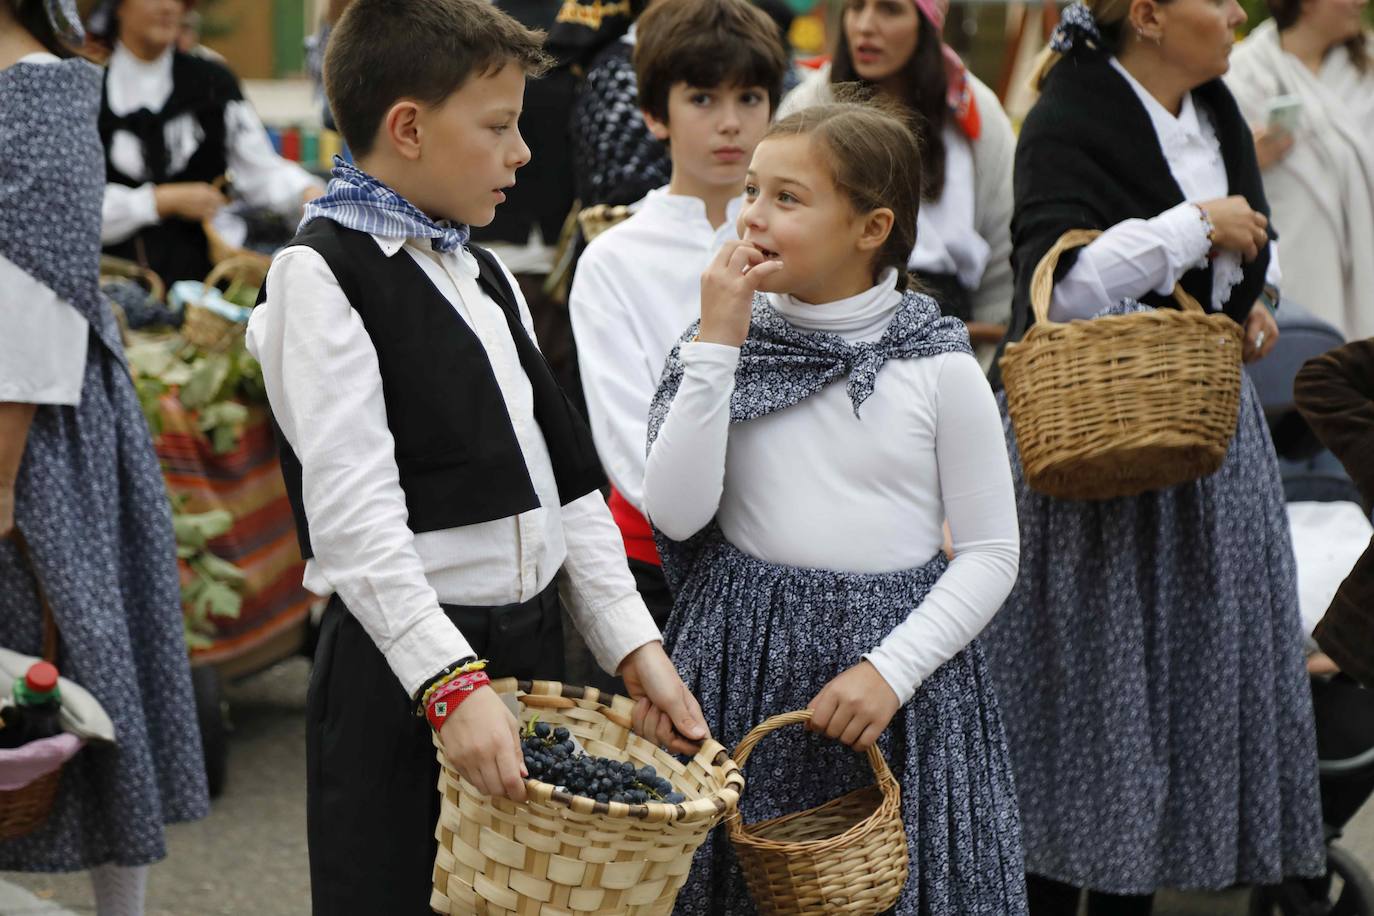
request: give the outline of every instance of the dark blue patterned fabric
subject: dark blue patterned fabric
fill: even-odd
[[[755,725],[776,714],[804,708],[830,679],[856,664],[917,606],[947,566],[942,554],[917,569],[885,574],[860,574],[781,566],[748,556],[714,533],[678,594],[665,634],[666,645],[686,684],[700,702],[713,736],[731,748]],[[893,911],[898,916],[1016,916],[1026,913],[1023,867],[1013,778],[998,707],[982,650],[976,641],[929,676],[883,734],[879,745],[900,785],[909,852],[910,877]],[[801,811],[875,782],[867,758],[798,726],[776,732],[760,743],[748,762],[741,812],[746,824]],[[698,852],[674,912],[681,916],[733,916],[755,912],[724,828],[718,828]]]
[[[636,78],[631,59],[632,45],[618,39],[601,52],[588,70],[574,110],[571,125],[577,193],[583,207],[606,203],[628,204],[638,199],[650,190],[667,184],[671,176],[671,164],[666,145],[652,136],[639,111]]]
[[[53,871],[81,869],[108,863],[129,866],[151,863],[165,856],[163,825],[204,816],[208,808],[202,753],[183,634],[179,583],[167,496],[156,458],[127,370],[111,309],[98,293],[100,210],[104,184],[104,158],[95,124],[102,84],[98,70],[81,60],[52,64],[18,64],[0,72],[0,253],[77,308],[90,321],[90,338],[79,407],[38,406],[16,484],[16,525],[24,534],[60,631],[59,669],[99,699],[117,729],[117,747],[87,747],[65,767],[55,809],[44,826],[26,837],[0,843],[0,870]],[[9,540],[0,541],[0,645],[37,655],[41,644],[41,613],[33,576]]]
[[[1261,407],[1245,377],[1237,432],[1220,471],[1195,482],[1133,498],[1089,502],[1052,499],[1028,488],[1002,395],[1001,399],[1020,517],[1021,554],[1019,582],[982,636],[1002,708],[1016,773],[1028,872],[1116,894],[1148,893],[1160,887],[1209,888],[1276,883],[1286,876],[1322,874],[1324,861],[1311,702],[1301,645],[1294,562],[1281,483]]]

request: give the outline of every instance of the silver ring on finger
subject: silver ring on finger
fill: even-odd
[[[1257,351],[1261,349],[1263,345],[1266,336],[1266,332],[1264,330],[1260,330],[1256,335],[1254,342],[1254,346]]]

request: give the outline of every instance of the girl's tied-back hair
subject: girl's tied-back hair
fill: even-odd
[[[1302,0],[1267,0],[1267,6],[1279,31],[1283,32],[1294,26],[1301,17],[1303,4]],[[1368,44],[1371,33],[1366,28],[1342,43],[1349,53],[1353,64],[1361,74],[1366,73],[1370,66]]]
[[[920,138],[920,171],[923,177],[921,198],[928,201],[939,200],[944,190],[946,155],[943,131],[950,114],[948,102],[949,82],[942,45],[940,23],[934,23],[918,6],[917,13],[919,20],[917,44],[902,72],[902,80],[906,88],[906,102],[915,118],[915,127]],[[849,47],[848,37],[841,22],[832,57],[831,84],[860,83],[866,85],[855,69]]]
[[[874,283],[888,267],[897,269],[899,290],[912,286],[906,265],[915,244],[922,183],[920,148],[903,107],[893,102],[876,98],[863,100],[859,86],[836,87],[837,101],[805,108],[773,124],[764,138],[810,135],[815,149],[828,167],[833,183],[847,197],[856,214],[863,214],[886,207],[895,215],[890,233],[872,263]]]
[[[1030,82],[1032,90],[1038,92],[1049,72],[1072,48],[1086,46],[1106,54],[1117,55],[1122,48],[1132,0],[1079,0],[1066,9],[1049,45],[1042,51],[1035,62]],[[1171,0],[1158,0],[1164,5]]]

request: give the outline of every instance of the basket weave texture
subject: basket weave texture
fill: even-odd
[[[711,830],[736,807],[745,780],[722,746],[710,739],[686,765],[630,731],[633,700],[554,682],[505,679],[491,683],[497,693],[517,695],[523,723],[537,714],[540,721],[570,729],[588,754],[652,766],[689,799],[681,805],[602,803],[556,791],[553,785],[527,780],[528,800],[523,803],[483,795],[451,769],[439,748],[441,811],[435,834],[438,842],[431,907],[439,913],[562,916],[583,913],[641,915],[669,914],[691,867],[693,855]]]
[[[1094,230],[1072,230],[1060,238],[1038,265],[1032,281],[1030,300],[1036,321],[1020,342],[1008,345],[1000,364],[1007,401],[1028,483],[1035,490],[1057,498],[1095,500],[1132,496],[1185,483],[1214,472],[1220,467],[1236,429],[1240,398],[1242,337],[1239,326],[1224,314],[1209,314],[1179,286],[1173,292],[1183,310],[1160,309],[1061,324],[1047,320],[1056,264],[1064,251],[1087,244],[1101,233]]]
[[[47,819],[56,798],[63,767],[59,768],[14,790],[0,791],[0,842],[24,836],[40,827]],[[59,638],[54,616],[45,591],[35,572],[35,580],[42,609],[43,640],[41,657],[50,664],[56,661]],[[24,564],[33,569],[26,541],[17,531],[13,536],[15,545]]]
[[[611,205],[601,204],[583,209],[578,214],[578,221],[586,241],[590,242],[603,232],[633,215],[631,209],[624,205]]]
[[[244,323],[232,321],[195,302],[187,302],[181,334],[187,341],[208,352],[223,352],[243,337],[247,327]],[[221,284],[259,286],[266,280],[266,265],[257,257],[238,257],[227,259],[216,264],[203,282],[207,292]]]
[[[909,875],[907,840],[900,807],[900,789],[881,752],[874,745],[866,754],[876,776],[876,784],[853,792],[816,808],[745,826],[737,812],[727,820],[727,829],[757,909],[764,914],[877,914],[894,905]],[[805,710],[774,716],[750,731],[732,754],[740,767],[744,766],[758,741],[779,728],[809,721],[812,712]]]

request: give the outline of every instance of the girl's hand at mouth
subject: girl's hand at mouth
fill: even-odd
[[[701,286],[701,324],[697,340],[736,347],[741,346],[747,337],[750,322],[753,296],[768,278],[783,268],[782,261],[768,257],[751,243],[737,240],[725,244],[702,275]]]

